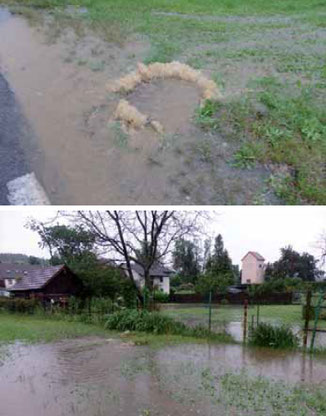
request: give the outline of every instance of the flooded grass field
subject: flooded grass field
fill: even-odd
[[[132,416],[201,414],[206,415],[323,415],[326,410],[326,359],[307,356],[296,353],[244,348],[240,345],[181,344],[155,348],[148,346],[136,346],[132,343],[113,338],[87,337],[47,344],[25,345],[17,343],[9,346],[0,366],[1,387],[0,392],[0,416],[42,415],[46,416],[69,415],[91,416],[108,415],[123,415]]]
[[[259,321],[276,325],[285,325],[291,327],[293,331],[302,341],[303,333],[302,331],[304,323],[302,317],[302,305],[260,305],[259,310]],[[217,331],[223,329],[237,341],[243,341],[243,306],[233,305],[214,305],[212,311],[212,330]],[[172,304],[162,306],[164,313],[190,326],[201,325],[208,325],[208,310],[207,305],[181,304]],[[316,347],[326,347],[326,333],[316,333]],[[249,306],[248,313],[248,324],[250,324],[253,318],[256,323],[257,315],[257,306]],[[326,320],[320,320],[317,327],[326,330]],[[312,321],[309,326],[312,327]]]
[[[287,0],[278,6],[264,2],[239,2],[232,7],[224,2],[215,3],[204,1],[200,5],[182,1],[178,5],[162,0],[151,2],[81,2],[80,7],[68,6],[59,0],[46,2],[36,9],[28,0],[16,2],[0,0],[6,7],[0,11],[0,70],[9,82],[36,137],[36,143],[23,143],[31,168],[45,189],[51,202],[57,204],[138,204],[243,204],[322,203],[326,201],[324,168],[326,131],[323,112],[325,92],[325,8],[322,3]],[[198,92],[194,86],[180,81],[156,81],[139,86],[124,98],[166,127],[163,135],[146,128],[134,134],[126,134],[119,123],[110,123],[121,95],[109,92],[106,87],[109,82],[135,70],[138,62],[169,62],[173,60],[189,64],[217,83],[223,97],[217,105],[200,109]]]

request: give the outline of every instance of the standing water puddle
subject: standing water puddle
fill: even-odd
[[[140,204],[222,204],[232,201],[236,204],[248,204],[253,200],[269,174],[265,168],[257,168],[245,173],[229,165],[234,149],[219,136],[212,136],[196,127],[194,120],[195,110],[200,102],[197,88],[172,80],[165,83],[159,82],[140,87],[127,97],[132,103],[167,127],[163,135],[157,134],[148,127],[134,135],[127,136],[112,119],[119,100],[119,94],[108,93],[106,86],[108,82],[119,78],[135,69],[138,62],[143,62],[151,49],[148,40],[135,34],[121,46],[113,42],[109,43],[84,28],[81,17],[84,11],[66,11],[73,18],[67,27],[65,19],[53,21],[53,17],[28,9],[33,27],[24,18],[11,15],[4,8],[0,13],[0,71],[8,80],[36,137],[37,151],[31,150],[30,143],[23,143],[23,147],[30,156],[30,166],[47,193],[52,204]]]
[[[87,416],[110,415],[153,415],[216,414],[217,402],[211,402],[212,394],[220,388],[220,381],[228,374],[243,374],[244,369],[248,377],[263,376],[275,381],[295,385],[299,383],[314,384],[320,387],[326,383],[326,359],[303,356],[301,354],[257,349],[247,349],[237,345],[224,345],[190,344],[154,349],[144,346],[136,346],[113,339],[87,338],[33,346],[14,345],[9,348],[9,357],[5,358],[0,369],[1,386],[0,393],[0,416],[28,416],[41,415],[45,416],[72,415]],[[210,392],[208,396],[205,383],[209,383]]]

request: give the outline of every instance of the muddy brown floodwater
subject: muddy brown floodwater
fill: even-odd
[[[135,35],[127,40],[122,47],[105,41],[88,32],[82,37],[77,36],[70,28],[60,28],[60,22],[51,26],[51,17],[39,18],[32,26],[22,17],[3,12],[0,24],[0,70],[8,80],[35,134],[37,144],[22,143],[32,168],[48,194],[51,204],[214,204],[223,203],[246,204],[251,203],[265,186],[265,181],[269,175],[263,167],[244,172],[229,165],[234,149],[220,137],[211,135],[199,129],[194,122],[194,114],[199,102],[198,90],[192,85],[175,81],[156,82],[139,87],[126,98],[145,113],[161,122],[166,129],[162,137],[149,128],[129,137],[114,123],[109,123],[120,98],[118,94],[108,93],[104,85],[135,69],[137,62],[142,62],[148,54],[150,47],[148,40]]]
[[[81,416],[118,415],[134,416],[154,415],[217,414],[201,390],[201,379],[207,368],[213,373],[217,384],[220,376],[228,372],[239,373],[244,369],[249,376],[263,376],[273,380],[278,380],[292,384],[303,383],[323,385],[326,381],[326,359],[318,359],[296,353],[254,349],[246,349],[238,345],[224,345],[190,344],[153,349],[147,346],[137,346],[114,339],[106,339],[91,337],[40,345],[26,346],[17,344],[8,347],[7,356],[0,366],[1,387],[0,392],[0,416],[60,416],[77,415]]]

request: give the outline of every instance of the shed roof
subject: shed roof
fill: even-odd
[[[249,254],[253,255],[256,259],[260,261],[264,261],[266,259],[257,252],[253,251],[249,251],[242,259],[241,261],[243,261]]]
[[[0,263],[0,280],[4,280],[6,278],[11,278],[18,279],[14,286],[9,290],[13,291],[17,291],[32,290],[39,289],[46,285],[53,277],[65,267],[64,265],[52,266],[47,266],[45,267],[37,265],[26,265],[18,264]]]

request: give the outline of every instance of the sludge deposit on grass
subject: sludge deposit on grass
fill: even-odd
[[[158,62],[147,65],[138,62],[137,70],[130,73],[115,81],[108,84],[107,89],[112,92],[124,92],[128,93],[132,91],[138,86],[143,83],[147,83],[159,79],[172,79],[181,80],[193,83],[200,89],[201,95],[201,101],[200,105],[204,106],[206,100],[217,100],[221,98],[221,94],[215,82],[207,78],[199,71],[192,68],[188,65],[174,61],[169,63],[160,63]],[[149,116],[143,114],[125,100],[120,100],[114,114],[114,118],[122,122],[125,127],[140,129],[149,124],[157,133],[163,133],[164,128],[159,121],[151,120]]]
[[[281,2],[258,2],[239,0],[230,7],[227,1],[216,2],[206,1],[190,5],[187,1],[172,3],[165,0],[116,2],[95,0],[90,3],[82,0],[79,6],[67,6],[62,0],[39,2],[36,9],[30,0],[0,0],[4,4],[13,4],[14,16],[7,12],[0,23],[0,55],[8,80],[36,134],[39,152],[32,152],[31,165],[53,203],[103,203],[114,202],[124,204],[323,204],[326,200],[326,182],[324,162],[326,157],[325,96],[325,5],[317,0],[285,0]],[[223,97],[204,105],[201,87],[194,82],[167,77],[152,77],[148,69],[160,72],[174,61],[203,73],[214,90],[214,82]],[[122,77],[127,86],[117,93],[104,87],[109,80],[118,80]],[[136,135],[127,134],[135,118],[150,128],[139,128]],[[114,121],[115,112],[118,119],[127,116],[128,122]],[[189,71],[189,80],[196,73]]]

